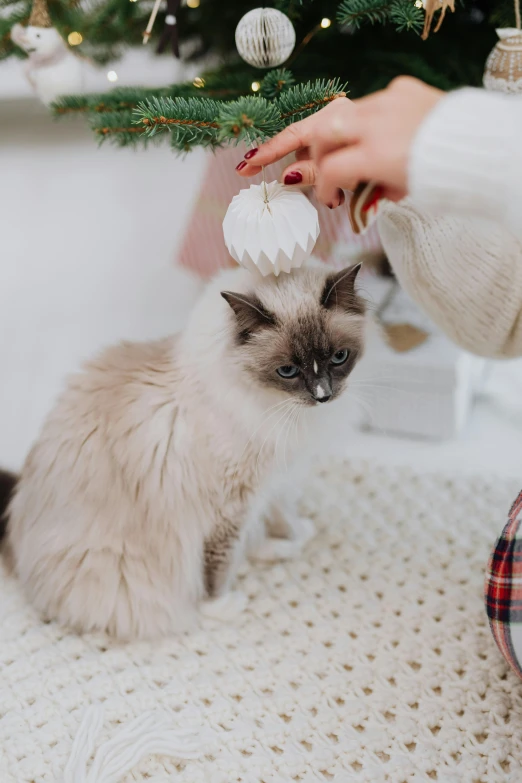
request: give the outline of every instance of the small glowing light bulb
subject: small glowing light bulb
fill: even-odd
[[[251,88],[253,92],[257,92],[260,90],[261,86],[260,82],[256,81],[255,81],[251,83]]]
[[[415,7],[420,9],[423,8],[423,4],[422,0],[416,0],[415,3]]]
[[[69,45],[74,46],[81,44],[83,40],[83,36],[78,32],[71,32],[68,36],[68,41]]]
[[[187,0],[187,6],[190,8],[195,8],[199,7],[200,3],[200,0]]]
[[[205,86],[205,82],[203,78],[196,76],[193,81],[193,85],[198,88],[202,88]]]
[[[113,70],[112,70],[107,73],[107,79],[111,82],[115,82],[118,80],[118,76],[116,72]]]
[[[320,24],[321,28],[325,29],[331,26],[332,23],[330,19],[325,17],[325,18],[322,19]]]

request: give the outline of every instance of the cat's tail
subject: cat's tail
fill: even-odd
[[[7,525],[7,509],[18,479],[14,474],[0,470],[0,542],[6,533]]]

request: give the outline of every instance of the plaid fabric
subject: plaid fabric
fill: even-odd
[[[522,532],[521,528],[522,516],[522,491],[511,508],[508,521],[492,552],[487,568],[485,586],[485,599],[487,612],[492,632],[498,646],[505,658],[518,675],[522,678]]]

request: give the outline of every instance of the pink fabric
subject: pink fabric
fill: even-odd
[[[247,149],[242,146],[219,149],[216,153],[209,152],[206,172],[181,245],[177,262],[204,278],[210,277],[222,268],[235,265],[223,242],[222,222],[229,204],[235,194],[253,182],[262,182],[261,174],[250,180],[241,179],[234,170]],[[376,250],[381,248],[376,226],[372,225],[364,235],[355,235],[351,229],[346,205],[333,210],[316,202],[314,195],[310,192],[309,197],[318,209],[321,232],[314,251],[315,255],[326,261],[330,259],[334,245],[341,244],[351,252]],[[265,168],[267,182],[279,179],[281,172],[292,159],[288,158]]]

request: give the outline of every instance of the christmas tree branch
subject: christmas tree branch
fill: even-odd
[[[346,94],[339,80],[318,80],[284,90],[277,99],[271,102],[261,96],[244,96],[234,101],[222,102],[206,99],[154,98],[139,105],[135,112],[137,122],[146,126],[148,136],[167,130],[174,134],[173,147],[184,150],[195,145],[217,145],[226,140],[237,142],[243,140],[249,143],[260,142],[274,135],[285,126],[317,111],[335,98]]]
[[[260,95],[266,99],[271,100],[275,98],[283,92],[291,87],[295,84],[295,79],[292,72],[284,68],[271,70],[263,80],[261,84]]]
[[[389,18],[392,4],[392,0],[343,0],[339,6],[337,13],[337,22],[341,25],[349,25],[357,28],[366,23],[385,23]]]
[[[216,146],[219,142],[219,126],[216,120],[219,110],[219,103],[211,99],[181,98],[159,97],[139,104],[134,111],[134,122],[144,128],[146,135],[150,138],[161,132],[171,131],[172,136],[171,143],[174,148],[184,151],[193,146]]]
[[[136,108],[141,103],[154,98],[168,98],[187,97],[226,99],[232,99],[251,91],[251,78],[233,76],[222,80],[211,74],[204,74],[193,82],[176,84],[160,88],[134,87],[116,88],[104,93],[95,93],[77,96],[64,96],[57,100],[51,107],[53,114],[59,117],[69,114],[76,114],[80,112],[105,112]]]
[[[332,80],[319,80],[313,83],[310,82],[292,87],[282,93],[278,100],[278,105],[283,123],[286,125],[310,115],[322,108],[333,99],[346,96],[346,84],[342,85],[339,79]]]
[[[271,102],[262,97],[245,96],[235,101],[222,103],[217,119],[220,129],[219,137],[220,141],[226,139],[239,141],[243,140],[249,143],[259,143],[276,134],[282,128],[280,112],[275,102]]]
[[[16,24],[26,24],[28,20],[30,12],[30,6],[23,4],[16,8],[6,16],[0,16],[0,61],[14,54],[21,57],[25,56],[21,49],[15,45],[11,39],[11,29]]]
[[[133,112],[128,110],[117,112],[116,111],[105,113],[101,112],[90,117],[90,126],[100,143],[108,140],[119,147],[134,146],[138,144],[146,145],[149,140],[146,135],[146,129],[135,124],[135,118]]]
[[[245,95],[231,101],[197,96],[165,95],[161,89],[151,97],[151,90],[144,91],[149,99],[143,100],[143,92],[136,88],[119,88],[108,94],[64,97],[52,107],[56,116],[76,112],[85,113],[95,134],[101,141],[108,139],[120,146],[139,144],[168,135],[173,149],[184,152],[196,146],[219,146],[226,142],[258,143],[272,136],[287,125],[315,112],[337,97],[345,95],[345,87],[338,79],[314,81],[287,88],[294,76],[288,71],[278,69],[268,78],[267,90],[279,90],[278,97],[269,100],[260,95]],[[174,85],[170,90],[194,90],[193,85]]]
[[[410,0],[395,0],[391,7],[389,17],[398,32],[409,31],[421,32],[424,25],[424,9],[418,7]]]
[[[337,16],[338,24],[347,25],[357,28],[367,23],[374,24],[391,22],[398,32],[407,31],[421,32],[424,22],[424,11],[422,7],[418,7],[412,0],[343,0],[338,9]]]

